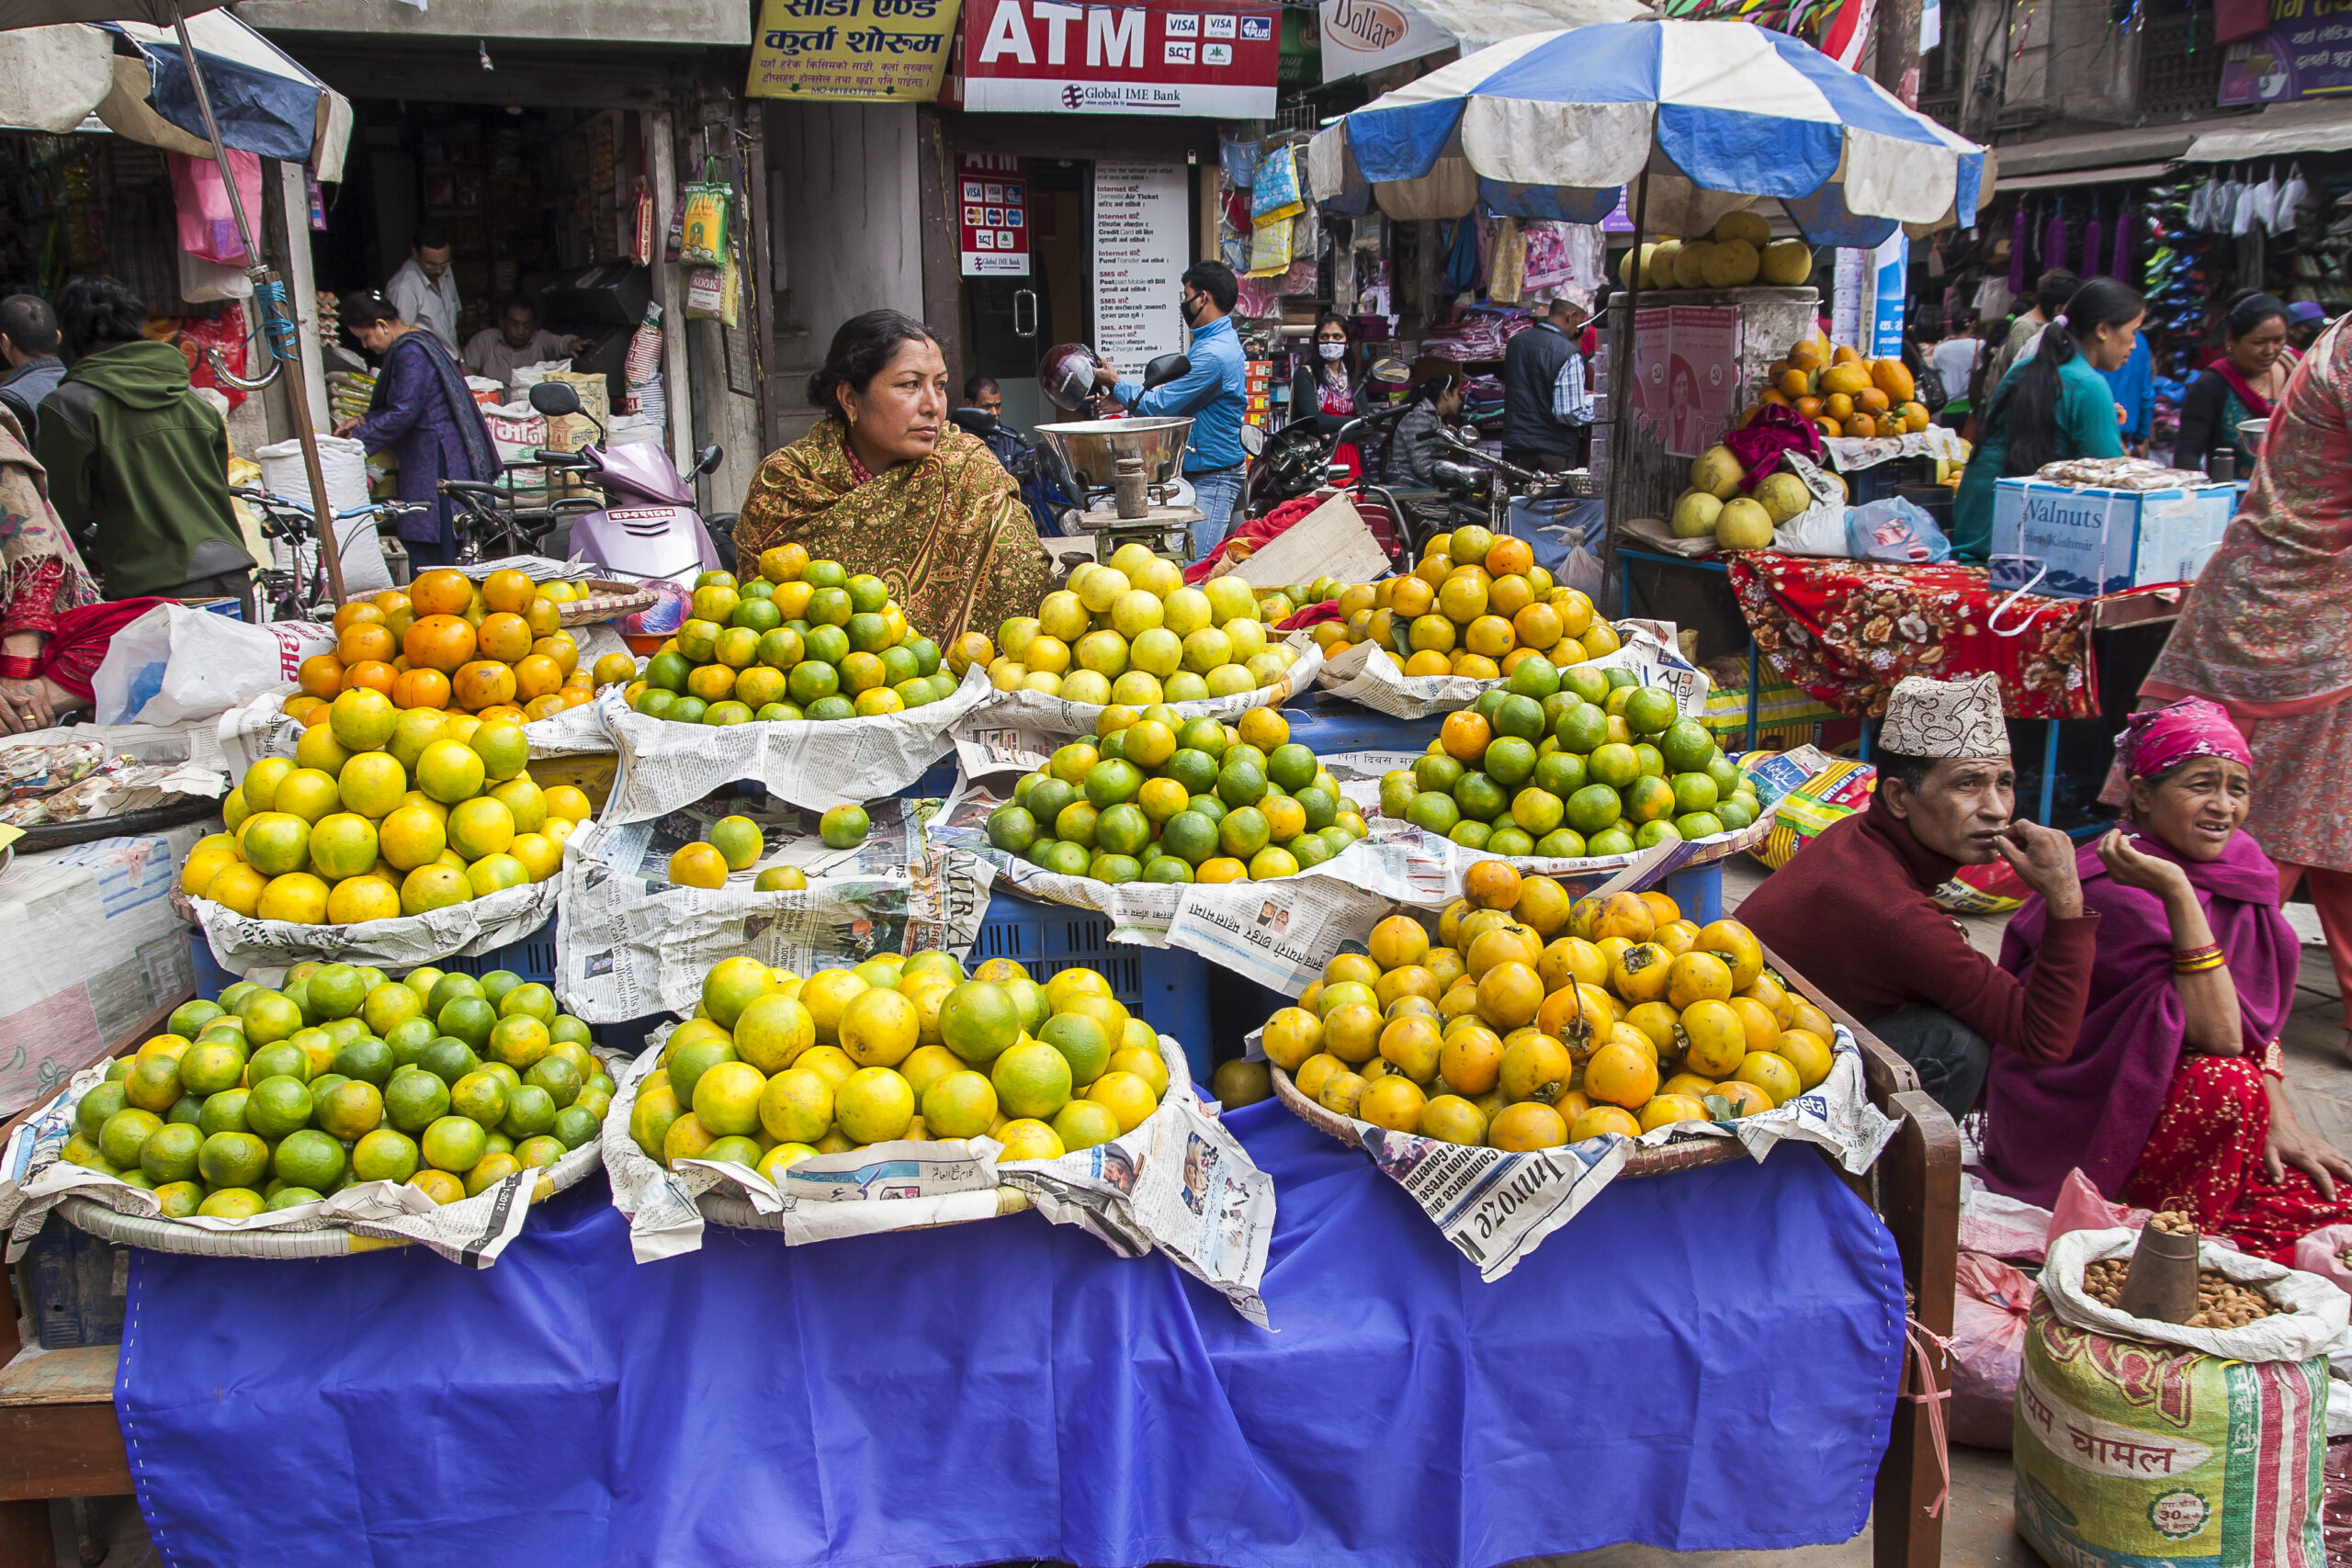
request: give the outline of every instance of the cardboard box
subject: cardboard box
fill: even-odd
[[[2218,547],[2239,504],[2244,484],[2229,483],[2156,491],[2071,488],[2021,477],[1996,481],[1989,559],[1992,587],[2004,591],[2022,589],[2051,598],[2086,598],[2138,587],[2194,581]]]

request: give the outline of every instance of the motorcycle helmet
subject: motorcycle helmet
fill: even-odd
[[[1094,374],[1103,364],[1099,355],[1087,344],[1073,342],[1053,345],[1043,357],[1037,376],[1041,391],[1054,405],[1069,412],[1083,412],[1095,389]]]

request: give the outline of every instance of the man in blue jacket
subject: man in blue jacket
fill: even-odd
[[[1137,380],[1120,378],[1114,367],[1103,365],[1095,378],[1136,417],[1193,417],[1183,472],[1204,518],[1193,525],[1193,558],[1207,557],[1230,532],[1245,474],[1240,432],[1246,407],[1246,359],[1229,314],[1238,298],[1238,281],[1232,268],[1220,261],[1203,261],[1186,269],[1180,279],[1182,313],[1193,334],[1185,352],[1192,368],[1183,376],[1146,391]]]

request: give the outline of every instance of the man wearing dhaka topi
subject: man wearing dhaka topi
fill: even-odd
[[[1739,917],[1768,947],[1913,1064],[1924,1089],[1956,1118],[1976,1102],[1996,1047],[2043,1065],[2067,1059],[2080,1027],[2095,956],[2098,916],[2085,913],[2073,842],[2063,833],[2013,817],[2015,776],[1996,677],[1987,674],[1963,682],[1905,677],[1894,691],[1873,755],[1879,780],[1870,807],[1834,824],[1772,875],[1740,907]],[[2029,979],[2019,980],[1973,947],[1958,920],[1934,902],[1932,893],[1963,865],[1989,863],[1998,855],[2048,904],[2049,923]]]

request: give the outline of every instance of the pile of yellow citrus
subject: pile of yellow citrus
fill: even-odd
[[[1196,588],[1185,585],[1182,569],[1138,544],[1122,546],[1106,562],[1081,564],[1063,589],[1046,594],[1035,615],[1003,621],[997,639],[1003,651],[986,664],[997,690],[1030,689],[1079,703],[1137,707],[1239,694],[1272,685],[1295,661],[1296,652],[1268,630],[1256,590],[1235,574],[1211,579]]]
[[[380,692],[398,708],[460,709],[488,717],[534,721],[588,702],[601,687],[634,679],[636,662],[625,654],[606,654],[591,669],[582,667],[575,640],[560,624],[560,605],[586,592],[560,581],[537,584],[521,570],[501,570],[476,584],[458,570],[442,568],[422,572],[406,591],[390,590],[342,605],[334,616],[336,649],[304,660],[297,673],[300,692],[284,704],[287,714],[308,724],[322,722],[325,706],[344,692],[364,687]]]
[[[951,1141],[989,1136],[1003,1146],[1002,1160],[1048,1159],[1130,1134],[1157,1108],[1169,1081],[1155,1032],[1114,998],[1109,981],[1092,969],[1068,967],[1039,985],[1013,960],[989,959],[968,979],[954,956],[934,952],[876,957],[852,968],[821,970],[805,978],[742,956],[722,960],[707,973],[698,1014],[672,1032],[629,1116],[629,1135],[648,1156],[673,1168],[680,1159],[734,1161],[774,1179],[797,1160],[895,1140]]]
[[[243,981],[174,1010],[166,1032],[108,1065],[105,1080],[82,1099],[61,1158],[155,1192],[164,1216],[239,1218],[311,1201],[361,1181],[404,1182],[444,1204],[475,1194],[523,1168],[545,1168],[594,1138],[615,1087],[588,1049],[592,1033],[581,1020],[560,1012],[548,987],[502,969],[479,977],[424,967],[395,982],[372,966],[297,964],[279,990]]]
[[[1523,541],[1473,524],[1430,539],[1412,574],[1345,588],[1337,596],[1344,620],[1318,625],[1313,633],[1328,658],[1367,641],[1407,676],[1456,675],[1488,681],[1509,675],[1525,660],[1539,654],[1562,669],[1615,651],[1622,640],[1581,591],[1556,586]]]
[[[585,794],[569,784],[543,790],[526,771],[529,745],[517,720],[423,708],[401,711],[373,687],[356,687],[337,696],[299,739],[294,758],[266,758],[253,764],[222,804],[226,832],[199,840],[181,870],[182,890],[246,915],[292,922],[347,925],[429,910],[554,876],[560,866],[562,842],[592,809]]]
[[[1735,919],[1698,927],[1665,895],[1652,892],[1572,903],[1559,883],[1487,860],[1473,869],[1465,897],[1442,914],[1436,938],[1413,918],[1394,915],[1373,928],[1365,953],[1338,953],[1295,1005],[1274,1013],[1262,1031],[1265,1055],[1323,1108],[1400,1132],[1509,1150],[1541,1149],[1610,1133],[1632,1136],[1678,1122],[1730,1119],[1770,1109],[1822,1082],[1832,1067],[1830,1020],[1765,969],[1760,943]]]

